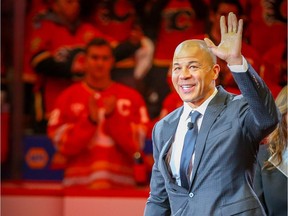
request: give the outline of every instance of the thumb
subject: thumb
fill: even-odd
[[[215,48],[216,47],[214,43],[208,38],[204,38],[204,40],[206,44],[209,48]]]
[[[215,53],[217,53],[217,49],[218,47],[208,38],[204,38],[204,40],[207,46],[211,51],[214,55],[218,55]]]

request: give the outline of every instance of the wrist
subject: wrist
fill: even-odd
[[[241,56],[229,59],[228,61],[227,59],[227,63],[229,66],[238,65],[242,65],[243,64],[243,60],[242,55]]]

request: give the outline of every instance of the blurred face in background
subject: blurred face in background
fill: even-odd
[[[54,9],[65,21],[69,23],[73,23],[78,20],[80,9],[80,5],[79,0],[55,0],[54,5]]]
[[[103,84],[107,81],[111,81],[110,74],[110,73],[114,65],[114,59],[113,55],[112,50],[109,46],[105,45],[97,46],[94,45],[89,47],[86,52],[85,60],[84,64],[84,68],[86,75],[87,80],[90,84],[95,83],[99,83],[99,82]]]

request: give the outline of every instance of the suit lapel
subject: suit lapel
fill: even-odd
[[[161,143],[163,143],[163,147],[160,153],[159,162],[159,168],[164,171],[164,175],[171,180],[172,180],[171,175],[169,172],[169,169],[166,158],[168,153],[170,152],[171,154],[171,151],[169,151],[173,142],[175,134],[179,120],[180,116],[183,111],[183,107],[182,107],[178,109],[168,118],[163,120],[165,121],[163,123],[162,138]],[[170,155],[167,156],[170,157]]]
[[[205,112],[202,123],[196,143],[195,153],[195,157],[193,166],[192,175],[191,185],[192,185],[200,163],[205,147],[206,143],[206,140],[211,127],[219,115],[226,106],[225,103],[228,93],[221,87],[219,87],[218,92],[216,95],[209,104]]]

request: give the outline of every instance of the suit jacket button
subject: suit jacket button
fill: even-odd
[[[189,197],[193,198],[194,197],[194,193],[190,192],[192,193],[189,193]]]

